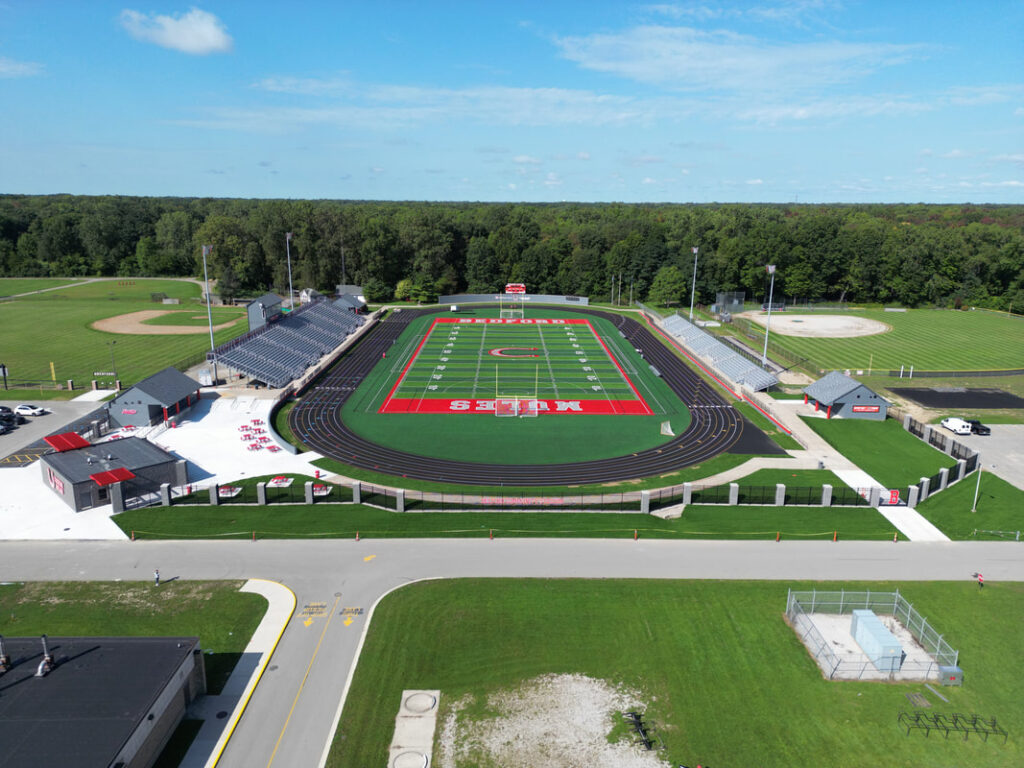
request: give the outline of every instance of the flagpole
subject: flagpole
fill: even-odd
[[[691,292],[691,301],[689,317],[689,321],[693,323],[693,314],[695,291],[696,272],[697,272],[698,247],[693,247],[692,251],[694,255],[694,262],[692,283]]]
[[[293,233],[289,232],[286,235],[286,246],[288,270],[289,288],[289,305],[290,311],[294,310],[294,296],[292,284],[292,274],[290,260],[290,241]]]
[[[773,297],[774,277],[776,265],[768,265],[767,270],[771,276],[770,291],[768,306],[768,312],[765,329],[765,335],[764,348],[761,362],[762,366],[767,366],[767,353]]]

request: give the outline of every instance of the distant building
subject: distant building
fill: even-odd
[[[299,298],[300,304],[304,305],[307,304],[312,303],[320,299],[324,298],[324,295],[315,289],[311,288],[307,288],[300,291]]]
[[[367,306],[362,297],[349,294],[345,294],[337,298],[334,302],[335,305],[343,308],[349,311],[357,313],[361,313],[365,311]]]
[[[44,677],[35,676],[44,657],[41,638],[5,637],[2,644],[13,666],[1,675],[3,694],[0,698],[0,764],[5,768],[37,768],[48,765],[63,768],[94,768],[98,766],[150,768],[183,718],[189,705],[206,691],[204,664],[198,637],[46,637],[46,647],[55,665]]]
[[[44,438],[56,452],[43,454],[39,459],[44,482],[76,512],[113,503],[118,511],[112,486],[120,484],[117,494],[122,506],[124,500],[159,493],[162,483],[177,486],[187,484],[187,463],[144,439],[135,436],[93,445],[74,432]]]
[[[252,301],[246,306],[248,321],[249,331],[257,330],[272,322],[281,315],[283,298],[274,293],[267,293]]]
[[[885,420],[890,403],[861,383],[837,371],[833,371],[804,389],[804,403],[814,402],[816,411],[824,407],[827,411],[827,417],[855,418],[881,421]]]
[[[118,427],[142,427],[160,423],[185,412],[200,399],[200,383],[174,368],[169,367],[141,381],[118,395],[106,406],[111,424]]]

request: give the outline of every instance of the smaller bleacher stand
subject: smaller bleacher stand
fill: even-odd
[[[268,293],[250,302],[246,307],[248,319],[249,331],[255,331],[275,321],[281,315],[283,298],[273,293]]]
[[[365,323],[365,319],[351,310],[351,304],[340,299],[329,301],[322,297],[285,314],[278,314],[273,321],[218,348],[207,356],[208,361],[216,358],[217,362],[271,387],[278,388],[303,375],[305,371],[338,346],[350,335]]]
[[[663,328],[679,341],[690,352],[705,362],[726,378],[738,385],[744,385],[753,391],[760,391],[778,383],[777,376],[763,369],[727,346],[712,335],[692,324],[679,315],[673,315],[664,319]]]

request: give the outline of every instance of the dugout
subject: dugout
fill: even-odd
[[[132,498],[159,493],[162,483],[177,486],[188,483],[186,462],[141,438],[131,437],[93,445],[75,433],[71,432],[44,438],[56,452],[44,454],[39,458],[44,482],[76,512],[113,503],[115,494],[123,501]],[[120,487],[115,491],[113,487],[118,483]]]
[[[273,293],[268,293],[250,302],[246,306],[249,331],[251,332],[259,329],[278,319],[282,313],[283,298]]]
[[[185,715],[188,706],[207,691],[204,664],[198,637],[42,637],[3,638],[2,647],[12,666],[0,675],[4,695],[0,696],[0,743],[4,744],[0,765],[11,768],[120,766],[124,768],[150,768]],[[52,664],[43,676],[36,676],[45,653],[51,655]]]
[[[803,390],[805,403],[813,402],[816,410],[826,409],[827,418],[838,417],[885,421],[890,403],[879,395],[861,383],[838,371],[833,371]]]
[[[145,379],[118,395],[106,406],[111,424],[117,427],[144,427],[166,421],[185,412],[200,399],[200,384],[172,366]]]

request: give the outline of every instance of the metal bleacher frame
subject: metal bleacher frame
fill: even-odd
[[[276,321],[220,346],[214,351],[207,354],[207,360],[213,360],[273,388],[279,388],[299,377],[323,356],[333,350],[365,322],[363,317],[350,311],[346,305],[325,298],[278,317]]]
[[[778,383],[777,376],[763,369],[720,341],[712,335],[692,324],[680,315],[676,314],[663,319],[663,328],[682,343],[690,352],[704,360],[723,376],[739,385],[744,385],[754,391],[760,391]]]

